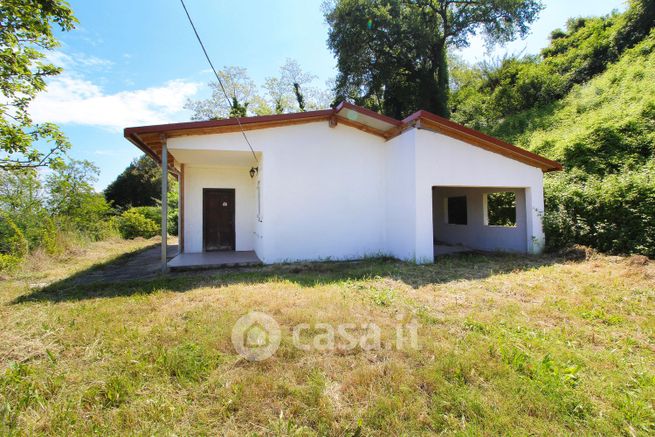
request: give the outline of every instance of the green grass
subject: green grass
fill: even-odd
[[[655,431],[655,265],[632,258],[596,256],[587,261],[571,262],[553,257],[461,255],[425,267],[377,258],[360,262],[287,265],[213,273],[178,275],[163,279],[72,287],[63,279],[151,242],[112,243],[110,254],[102,243],[79,257],[4,281],[0,298],[0,434],[148,434],[303,435],[540,434],[569,434],[648,435]],[[393,339],[397,320],[417,319],[420,349],[302,351],[292,345],[292,328],[300,323],[377,323],[383,340]],[[274,316],[283,331],[280,348],[272,358],[259,363],[246,361],[236,354],[229,337],[235,320],[253,309]],[[53,284],[41,291],[28,287],[32,282]]]

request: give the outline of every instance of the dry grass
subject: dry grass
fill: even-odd
[[[349,435],[486,434],[647,434],[655,431],[655,264],[642,259],[595,256],[586,261],[572,262],[558,258],[466,255],[440,260],[436,265],[421,266],[376,259],[355,263],[328,263],[280,266],[206,274],[183,275],[138,282],[81,286],[60,291],[56,284],[43,291],[30,289],[29,284],[50,283],[124,252],[140,249],[150,242],[114,242],[95,245],[80,256],[3,283],[0,306],[0,433],[101,434]],[[300,323],[375,323],[381,327],[383,340],[393,340],[397,321],[418,320],[420,349],[301,351],[292,344],[292,328]],[[237,356],[229,336],[236,319],[253,310],[269,313],[280,324],[283,334],[280,348],[272,358],[256,364]]]

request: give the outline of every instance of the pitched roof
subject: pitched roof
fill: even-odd
[[[542,169],[545,172],[562,170],[562,165],[557,162],[478,131],[467,127],[421,109],[403,120],[404,125],[409,125],[414,124],[418,127],[436,131],[446,135],[508,157]]]
[[[401,121],[344,101],[333,109],[287,114],[283,114],[204,121],[187,122],[126,128],[123,136],[160,163],[162,138],[233,132],[293,125],[324,120],[329,122],[331,126],[341,123],[381,137],[388,140],[403,133],[407,129],[416,128],[434,131],[539,168],[546,172],[563,169],[561,164],[526,150],[426,111],[420,110]],[[169,162],[173,172],[173,158],[169,156]]]

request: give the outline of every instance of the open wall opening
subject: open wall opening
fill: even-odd
[[[437,256],[474,250],[525,253],[528,249],[526,222],[525,188],[467,187],[434,186],[432,190],[434,255]]]

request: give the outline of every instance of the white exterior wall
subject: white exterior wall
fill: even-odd
[[[415,136],[416,130],[413,129],[388,141],[386,148],[386,170],[387,174],[386,185],[386,231],[387,237],[386,244],[388,254],[399,259],[408,260],[415,260],[416,203],[415,150]]]
[[[266,185],[265,187],[264,176],[266,169],[264,163],[264,156],[259,156],[258,173],[254,181],[255,185],[255,204],[254,208],[255,217],[253,239],[254,250],[262,260],[263,259],[266,248],[264,244],[264,218],[263,199],[265,195]],[[258,188],[259,184],[259,193],[257,192]]]
[[[499,189],[481,188],[447,187],[436,187],[433,192],[433,227],[435,240],[451,244],[461,244],[474,249],[492,251],[502,251],[523,253],[527,252],[526,203],[524,189],[510,188]],[[485,225],[485,214],[484,195],[498,191],[510,191],[516,194],[516,226],[512,227]],[[455,197],[458,196],[467,196],[467,225],[449,224],[447,220],[447,209],[445,205],[448,197]]]
[[[263,181],[265,188],[264,216],[265,262],[273,262],[329,258],[334,259],[353,259],[381,253],[385,247],[385,166],[384,143],[382,139],[349,127],[341,126],[331,129],[326,121],[317,124],[305,125],[284,129],[286,135],[276,136],[271,152],[264,151],[266,165]]]
[[[185,243],[187,252],[202,251],[202,188],[236,188],[236,250],[255,250],[264,263],[303,260],[332,259],[353,259],[371,255],[387,254],[406,260],[433,262],[432,186],[525,187],[527,216],[525,229],[528,251],[539,251],[543,244],[541,216],[543,209],[542,176],[541,170],[438,133],[413,128],[389,141],[347,126],[330,127],[326,121],[311,123],[249,131],[248,136],[259,158],[256,164],[240,132],[169,138],[168,145],[170,152],[186,164],[185,197]],[[257,217],[257,184],[259,180],[261,193],[261,221]],[[260,173],[252,180],[247,171],[258,164]],[[214,167],[223,159],[234,167]]]
[[[185,227],[184,231],[185,245],[185,251],[189,253],[203,252],[203,188],[220,188],[235,189],[235,208],[236,250],[242,251],[247,250],[254,250],[255,244],[255,181],[248,175],[249,168],[237,167],[200,166],[189,165],[185,167]]]
[[[260,182],[262,219],[260,224],[255,218],[251,228],[241,227],[253,235],[247,239],[249,245],[238,245],[240,230],[237,226],[237,249],[256,246],[258,257],[267,263],[302,260],[329,259],[355,259],[370,255],[386,254],[386,148],[384,139],[343,125],[331,129],[326,121],[269,129],[250,131],[248,136],[257,153],[261,153],[259,178]],[[169,147],[174,155],[176,150],[196,150],[201,154],[203,150],[248,151],[240,133],[223,134],[173,138],[169,139]],[[188,185],[188,193],[201,191],[202,184],[211,180],[205,179]],[[185,220],[190,223],[191,216],[201,216],[202,210],[192,210],[188,207]],[[256,197],[256,177],[252,182],[253,196]],[[252,206],[252,216],[256,216],[256,206]],[[250,181],[246,168],[242,173]],[[197,245],[190,245],[189,249],[198,249]]]

